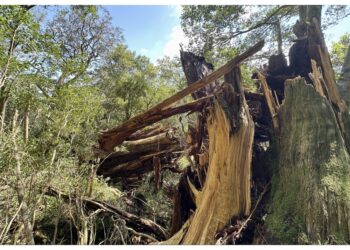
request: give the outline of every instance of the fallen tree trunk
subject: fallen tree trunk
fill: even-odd
[[[312,85],[307,85],[302,77],[291,80],[286,80],[285,99],[279,110],[280,126],[280,133],[274,147],[275,169],[272,181],[272,198],[270,206],[270,212],[267,218],[267,227],[271,234],[273,242],[285,244],[308,243],[316,244],[343,243],[350,243],[350,166],[350,158],[331,103],[314,89]]]
[[[155,126],[151,126],[135,132],[136,133],[131,134],[127,139],[126,137],[126,141],[133,141],[143,139],[169,131],[170,130],[174,130],[173,128],[165,127],[160,124],[156,124]]]
[[[149,125],[173,115],[195,110],[200,110],[202,107],[203,100],[199,99],[191,104],[186,104],[182,106],[173,108],[168,107],[188,95],[210,84],[222,76],[230,72],[233,68],[244,60],[258,51],[264,46],[264,41],[261,41],[243,53],[237,56],[223,66],[206,77],[197,81],[181,91],[170,97],[144,113],[136,116],[119,126],[109,130],[100,132],[98,140],[99,144],[99,148],[94,151],[100,154],[104,152],[106,156],[109,152],[112,152],[114,147],[120,144],[133,133]],[[203,99],[209,98],[208,96]]]
[[[171,130],[170,131],[155,135],[145,138],[137,140],[131,141],[124,141],[120,146],[124,147],[130,152],[136,153],[137,152],[141,152],[156,151],[161,149],[178,143],[178,141],[174,136]]]
[[[187,104],[182,105],[177,107],[164,109],[157,112],[152,112],[147,111],[144,113],[134,117],[129,120],[121,125],[108,131],[104,131],[99,133],[99,147],[94,149],[95,153],[102,156],[106,156],[114,150],[114,147],[119,145],[135,132],[157,122],[175,115],[184,113],[189,112],[193,112],[201,110],[206,103],[212,96],[209,96],[195,101]]]
[[[209,134],[209,165],[206,179],[202,191],[195,190],[192,184],[192,191],[195,196],[196,210],[189,220],[185,223],[180,231],[171,238],[163,243],[168,244],[211,244],[215,243],[215,234],[234,216],[248,215],[250,210],[250,175],[253,139],[254,135],[254,125],[249,112],[244,96],[243,89],[240,84],[240,73],[239,68],[235,68],[234,70],[225,76],[224,92],[218,101],[216,101],[210,112],[207,125]]]
[[[144,152],[130,153],[132,154],[127,153],[123,155],[117,154],[112,154],[104,161],[100,165],[97,170],[97,175],[101,175],[105,177],[116,178],[122,177],[126,177],[139,176],[147,172],[152,171],[153,167],[152,161],[153,157],[160,157],[168,153],[181,149],[178,145],[173,145],[163,150],[152,152],[145,154]]]
[[[156,126],[143,129],[132,134],[128,139],[134,139],[132,140],[124,141],[116,150],[116,152],[110,154],[101,162],[97,168],[97,175],[101,175],[105,177],[117,178],[120,177],[129,177],[142,175],[143,173],[151,171],[152,167],[149,160],[153,157],[161,157],[166,154],[170,153],[174,150],[178,150],[182,149],[177,138],[175,136],[173,128],[167,128],[157,124]]]
[[[67,202],[71,199],[76,199],[81,201],[85,204],[86,208],[94,211],[100,209],[105,212],[118,215],[126,221],[126,225],[129,226],[138,231],[141,231],[145,233],[151,233],[156,236],[157,240],[162,240],[167,238],[167,234],[164,228],[160,226],[152,221],[148,219],[141,218],[133,214],[129,213],[107,203],[102,201],[98,201],[90,198],[84,197],[76,198],[78,197],[72,197],[49,186],[45,194],[51,196],[62,199]]]

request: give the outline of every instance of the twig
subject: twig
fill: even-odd
[[[153,241],[154,242],[160,242],[153,237],[149,235],[135,231],[134,229],[127,227],[125,227],[126,229],[132,232],[132,233],[137,235],[140,236],[147,238]]]
[[[0,236],[1,241],[0,244],[2,245],[4,242],[4,237],[8,232],[13,222],[17,216],[21,209],[23,204],[23,203],[22,201],[16,212],[11,220],[8,224],[3,230]]]

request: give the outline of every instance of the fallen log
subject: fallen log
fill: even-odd
[[[138,176],[148,172],[152,171],[153,167],[152,159],[156,156],[160,157],[166,154],[180,149],[179,145],[172,145],[172,146],[160,151],[153,152],[146,154],[140,152],[120,156],[119,154],[114,155],[110,155],[105,161],[101,163],[97,170],[97,175],[101,175],[105,177],[116,178],[121,177],[125,177]],[[122,162],[121,158],[125,160],[127,159],[130,161]],[[138,156],[135,159],[134,156]]]
[[[156,151],[161,149],[178,143],[178,141],[174,136],[172,131],[167,131],[169,132],[164,132],[160,134],[158,134],[145,138],[137,140],[131,141],[124,141],[120,146],[124,147],[130,152],[136,153],[137,152],[143,152]]]
[[[130,137],[126,138],[126,141],[131,141],[143,139],[169,131],[170,130],[174,130],[174,128],[165,127],[161,124],[156,124],[156,125],[144,128],[144,129],[137,131],[129,136]]]
[[[173,108],[169,108],[155,112],[150,112],[148,111],[132,118],[126,122],[119,126],[110,130],[101,132],[100,131],[98,141],[99,143],[99,147],[94,149],[96,154],[102,156],[106,156],[113,151],[114,147],[119,145],[135,132],[152,124],[175,115],[188,112],[200,111],[203,107],[212,96],[207,96],[209,97],[202,98],[190,103],[186,104]]]
[[[141,231],[145,233],[150,233],[154,235],[157,240],[163,240],[167,238],[167,234],[166,230],[159,225],[148,219],[141,218],[135,215],[122,210],[116,207],[105,202],[96,200],[86,197],[71,197],[67,194],[51,187],[49,187],[45,193],[47,195],[58,198],[62,199],[67,202],[71,200],[71,199],[78,200],[84,203],[87,209],[94,210],[94,211],[100,209],[107,213],[115,214],[119,216],[126,221],[126,225],[133,228],[137,231]]]
[[[174,115],[195,110],[200,110],[202,107],[203,100],[199,99],[191,104],[186,104],[179,107],[171,108],[168,107],[188,95],[200,89],[213,82],[220,77],[230,72],[233,68],[244,60],[258,51],[264,46],[264,41],[260,41],[245,52],[237,56],[220,68],[209,75],[188,86],[188,87],[175,94],[144,113],[136,116],[119,126],[106,131],[100,132],[98,138],[99,146],[99,150],[96,150],[96,153],[101,153],[102,150],[107,154],[113,151],[114,147],[120,144],[133,133],[151,124]],[[203,99],[210,98],[208,96]]]

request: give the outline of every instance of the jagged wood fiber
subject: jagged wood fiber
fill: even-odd
[[[237,67],[225,79],[229,84],[225,83],[227,91],[224,91],[221,100],[215,101],[208,118],[207,123],[209,138],[209,165],[206,179],[202,191],[196,191],[196,204],[197,208],[189,222],[184,225],[180,231],[163,244],[211,244],[215,243],[215,236],[218,230],[222,229],[229,220],[234,216],[249,215],[251,203],[250,198],[250,189],[252,149],[254,134],[254,124],[250,116],[247,104],[244,97],[244,93],[239,81],[240,79],[240,72]]]

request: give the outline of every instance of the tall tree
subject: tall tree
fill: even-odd
[[[46,31],[54,45],[49,52],[46,62],[50,73],[49,77],[53,78],[56,86],[60,86],[64,84],[71,84],[88,76],[91,71],[97,67],[110,48],[123,40],[121,32],[119,28],[112,26],[111,17],[105,9],[97,6],[72,6],[59,11],[56,15],[46,26]]]
[[[124,45],[119,45],[110,53],[104,65],[99,72],[99,84],[103,94],[106,96],[105,108],[107,109],[107,122],[119,123],[128,119],[145,109],[145,99],[149,88],[151,87],[151,82],[155,80],[156,72],[154,66],[150,63],[149,59],[144,56],[136,55],[136,53],[131,51]]]
[[[30,70],[30,66],[33,54],[40,52],[40,41],[42,41],[43,37],[40,33],[40,29],[38,21],[34,17],[28,10],[20,6],[0,6],[0,11],[2,14],[0,20],[0,99],[1,121],[0,134],[4,129],[6,118],[6,113],[10,96],[13,88],[15,88],[18,83],[18,76],[25,74]]]

